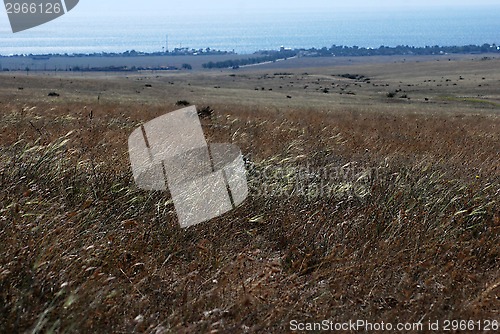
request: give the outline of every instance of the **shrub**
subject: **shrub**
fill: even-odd
[[[176,102],[176,106],[189,106],[190,104],[191,103],[186,100],[180,100]]]

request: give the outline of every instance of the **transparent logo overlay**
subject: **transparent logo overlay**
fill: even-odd
[[[342,165],[335,163],[324,166],[312,166],[304,162],[296,163],[287,161],[286,163],[270,163],[266,162],[247,166],[247,172],[249,192],[251,196],[279,200],[285,198],[297,197],[304,201],[315,201],[323,198],[330,199],[334,198],[340,200],[347,198],[354,198],[363,199],[370,195],[372,186],[379,177],[379,173],[383,172],[383,167],[377,166],[364,166],[353,162]]]
[[[169,190],[171,194],[180,225],[183,229],[222,215],[240,205],[248,197],[248,190],[245,167],[242,154],[238,147],[230,144],[207,144],[195,106],[191,106],[159,117],[134,130],[128,140],[130,160],[135,181],[138,187],[145,190]]]
[[[4,0],[5,7],[13,33],[15,33],[41,25],[57,18],[65,14],[74,8],[78,4],[79,0],[16,0]]]

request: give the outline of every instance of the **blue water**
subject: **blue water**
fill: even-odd
[[[5,14],[0,17],[0,55],[23,54],[117,52],[132,50],[148,52],[162,51],[166,44],[166,34],[170,51],[176,47],[207,48],[249,53],[264,49],[277,49],[282,45],[289,47],[318,47],[340,45],[371,47],[405,45],[418,46],[435,45],[500,44],[500,5],[492,7],[447,10],[376,12],[319,12],[269,13],[232,15],[214,14],[202,16],[163,14],[140,19],[127,14],[110,17],[103,15],[87,17],[70,13],[45,25],[20,33],[12,34]]]

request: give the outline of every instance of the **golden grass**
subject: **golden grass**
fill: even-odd
[[[338,322],[361,319],[376,322],[412,322],[451,319],[494,319],[498,317],[500,195],[500,121],[497,110],[470,106],[420,102],[414,104],[394,103],[374,89],[359,92],[353,105],[344,105],[343,100],[311,106],[297,102],[255,103],[254,77],[248,85],[238,82],[242,100],[232,102],[224,97],[210,99],[210,90],[198,100],[211,104],[216,116],[202,123],[210,142],[235,142],[251,161],[248,171],[252,194],[242,206],[226,215],[184,231],[179,228],[169,194],[141,191],[134,186],[128,162],[126,142],[131,131],[141,123],[175,109],[174,101],[185,97],[160,94],[173,86],[158,79],[151,88],[159,90],[126,99],[128,91],[139,87],[119,79],[70,79],[79,85],[80,94],[63,84],[61,99],[41,99],[58,81],[50,78],[43,88],[37,78],[15,79],[33,87],[19,92],[2,88],[0,110],[0,241],[0,332],[243,332],[289,332],[289,320],[312,321],[327,319]],[[106,86],[107,96],[97,101],[95,84]],[[32,88],[31,97],[19,95]],[[437,90],[431,99],[444,94]]]

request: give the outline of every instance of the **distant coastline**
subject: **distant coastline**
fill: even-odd
[[[163,71],[182,70],[193,70],[193,65],[187,62],[180,63],[172,60],[179,59],[184,59],[196,60],[196,67],[206,69],[236,69],[247,66],[274,62],[299,57],[359,57],[382,56],[422,56],[431,55],[438,56],[475,54],[500,54],[500,47],[495,44],[484,44],[482,45],[448,46],[427,46],[423,47],[405,46],[400,45],[395,47],[383,46],[376,48],[366,48],[366,47],[334,45],[330,47],[316,48],[288,48],[282,47],[278,50],[263,50],[257,51],[252,54],[238,54],[233,51],[222,51],[209,48],[201,49],[177,48],[171,51],[147,53],[133,50],[120,53],[61,54],[36,54],[0,56],[0,71],[45,71],[102,72],[133,72],[147,70]],[[153,58],[157,63],[152,65],[151,61],[140,61]],[[161,61],[169,59],[171,64]],[[120,58],[120,62],[115,61]]]
[[[337,45],[333,45],[330,47],[314,48],[289,48],[281,47],[280,50],[258,50],[252,54],[267,54],[275,52],[289,52],[302,53],[306,56],[363,56],[386,55],[425,55],[448,54],[466,54],[470,53],[475,54],[500,52],[500,47],[496,43],[490,44],[486,43],[481,45],[445,46],[436,45],[432,46],[419,47],[404,45],[399,45],[394,47],[382,45],[378,48]],[[183,48],[176,48],[171,51],[161,52],[145,52],[133,50],[128,50],[124,52],[71,53],[18,54],[8,55],[0,55],[1,58],[10,57],[30,57],[42,59],[49,57],[122,57],[153,56],[200,55],[216,55],[239,54],[233,51],[214,50],[209,47],[205,49],[192,49],[185,47]]]

